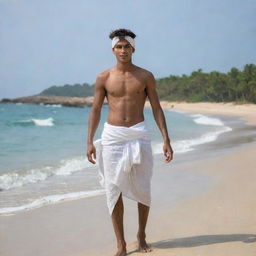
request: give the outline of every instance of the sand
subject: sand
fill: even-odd
[[[147,239],[154,251],[144,255],[215,256],[256,256],[256,207],[255,200],[256,188],[255,184],[256,176],[256,166],[255,161],[256,143],[252,142],[241,145],[236,145],[230,150],[206,157],[206,153],[201,151],[200,157],[193,158],[189,161],[179,161],[168,164],[161,162],[157,162],[157,171],[153,174],[152,205],[147,226]],[[104,195],[95,197],[69,201],[47,206],[10,216],[0,216],[0,256],[35,256],[83,256],[114,255],[115,249],[115,238],[106,204],[106,199]],[[207,113],[239,116],[251,124],[256,124],[255,105],[237,105],[217,103],[198,103],[194,104],[182,103],[170,103],[173,109],[202,113]],[[137,213],[136,202],[124,198],[125,211],[124,224],[128,255],[143,255],[142,253],[136,252]],[[161,103],[165,109],[169,104]],[[171,183],[174,178],[177,184]],[[185,158],[190,158],[188,153]]]
[[[254,144],[246,148],[236,152],[205,161],[198,161],[194,163],[192,169],[189,164],[186,169],[206,173],[218,178],[218,183],[208,191],[196,197],[184,201],[174,209],[165,212],[159,218],[159,222],[152,230],[155,228],[162,230],[162,234],[151,237],[154,251],[151,255],[177,255],[182,256],[203,255],[212,256],[210,255],[227,256],[242,255],[251,256],[256,255],[256,217],[255,213],[256,209],[255,198],[256,189],[255,182],[256,175],[255,160],[256,145]],[[132,255],[140,255],[138,252]]]
[[[198,113],[202,113],[215,114],[226,115],[237,116],[244,120],[246,120],[248,124],[255,125],[256,123],[256,104],[247,104],[225,103],[217,103],[203,102],[195,103],[179,102],[175,102],[161,101],[161,104],[162,108],[167,109],[186,111]],[[149,101],[147,101],[145,105],[145,106],[149,107],[150,105]]]

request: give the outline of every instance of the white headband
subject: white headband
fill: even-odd
[[[125,36],[124,39],[128,41],[135,50],[135,41],[132,37],[128,36]],[[120,41],[120,38],[117,36],[113,38],[112,41],[112,48],[114,48],[117,42]]]

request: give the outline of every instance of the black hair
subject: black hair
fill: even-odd
[[[118,29],[113,31],[109,34],[109,38],[112,39],[117,36],[118,37],[122,37],[129,36],[133,38],[133,40],[136,36],[131,30],[125,29]]]

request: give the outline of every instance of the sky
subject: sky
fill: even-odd
[[[111,41],[108,37],[110,32],[115,29],[124,28],[132,30],[136,35],[136,50],[132,57],[132,63],[152,72],[156,78],[174,75],[188,74],[201,68],[205,72],[217,71],[222,72],[228,72],[232,67],[236,67],[241,71],[246,64],[256,63],[256,0],[129,0],[123,1],[115,0],[0,0],[0,98],[12,98],[37,94],[50,86],[80,83],[94,84],[97,74],[116,65],[116,59],[111,50]]]

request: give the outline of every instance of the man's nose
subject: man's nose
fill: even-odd
[[[126,50],[125,46],[122,46],[121,51],[123,52],[127,51]]]

